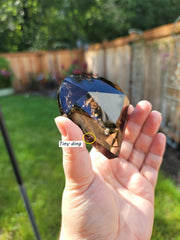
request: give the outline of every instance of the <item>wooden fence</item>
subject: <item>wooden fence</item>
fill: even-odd
[[[130,99],[132,104],[135,105],[140,99],[146,99],[150,101],[155,109],[161,112],[163,117],[162,126],[163,131],[178,144],[180,141],[180,23],[179,23],[162,26],[142,33],[134,33],[124,37],[100,44],[91,45],[89,49],[85,54],[85,58],[88,64],[89,70],[105,77],[115,83],[116,83],[126,92]]]
[[[5,57],[10,63],[12,69],[15,75],[14,87],[16,91],[21,91],[25,90],[27,85],[29,84],[30,78],[35,77],[38,79],[47,80],[47,75],[51,73],[61,73],[69,68],[73,61],[73,60],[77,60],[80,64],[82,64],[84,60],[84,52],[81,48],[81,50],[75,50],[69,51],[71,50],[51,51],[28,52],[20,53],[14,53],[0,54],[0,55]]]
[[[98,44],[91,45],[87,51],[79,50],[68,51],[68,50],[49,52],[23,53],[5,54],[0,54],[7,58],[11,64],[16,77],[15,86],[17,90],[22,88],[27,82],[29,73],[34,73],[38,75],[56,71],[62,71],[62,65],[67,69],[71,64],[73,59],[77,59],[81,63],[86,60],[88,67],[88,71],[93,72],[105,77],[113,82],[118,84],[126,93],[134,106],[140,99],[148,99],[152,104],[154,109],[159,110],[162,114],[163,119],[162,124],[162,129],[171,139],[180,144],[180,23],[166,25],[140,33],[136,32],[132,33],[128,36],[119,38],[112,41],[105,42]]]

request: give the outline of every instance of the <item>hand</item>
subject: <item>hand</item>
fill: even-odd
[[[134,109],[131,105],[128,110],[128,118],[119,157],[110,160],[105,157],[94,149],[89,154],[85,146],[82,148],[63,148],[63,163],[66,181],[62,202],[62,222],[60,240],[132,240],[136,239],[141,240],[148,240],[151,238],[154,215],[154,190],[158,175],[158,171],[162,161],[162,157],[164,152],[166,139],[163,133],[157,133],[161,122],[161,114],[156,111],[151,111],[151,104],[146,101],[140,101]],[[56,123],[63,136],[63,140],[82,140],[83,133],[78,126],[68,119],[63,117],[57,117]]]

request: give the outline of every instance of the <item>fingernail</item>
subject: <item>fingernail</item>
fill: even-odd
[[[58,118],[60,117],[57,117],[54,119],[57,126],[57,127],[64,138],[65,137],[67,136],[67,131],[65,126],[61,120],[61,119]]]
[[[131,115],[132,111],[133,113],[134,107],[130,104],[128,108],[127,115]]]

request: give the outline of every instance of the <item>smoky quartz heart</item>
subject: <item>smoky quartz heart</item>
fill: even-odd
[[[77,75],[72,75],[65,78],[60,87],[58,93],[58,102],[61,114],[69,118],[81,128],[84,134],[86,142],[90,143],[109,159],[119,156],[120,149],[125,121],[129,104],[129,100],[123,91],[116,85],[106,79],[89,75],[83,74],[79,74]],[[93,140],[93,135],[95,137]]]

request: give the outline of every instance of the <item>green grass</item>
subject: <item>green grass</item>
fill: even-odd
[[[19,165],[32,206],[37,222],[42,239],[49,240],[54,240],[58,238],[60,226],[60,221],[61,197],[64,185],[64,176],[62,166],[62,157],[61,148],[58,148],[58,141],[61,137],[54,123],[54,119],[59,113],[56,100],[51,99],[38,96],[18,95],[8,97],[0,98],[0,102],[6,123]],[[19,191],[9,159],[0,133],[0,240],[27,240],[34,239],[31,227]],[[155,219],[152,240],[180,240],[180,192],[176,187],[172,180],[166,177],[161,172],[156,189],[155,208]]]
[[[18,95],[0,99],[0,103],[12,143],[27,190],[42,238],[48,240],[57,239],[59,232],[60,220],[61,197],[64,184],[64,177],[62,167],[61,150],[58,146],[58,141],[61,137],[54,123],[54,118],[59,115],[57,104],[56,100],[51,99],[38,96]],[[34,239],[28,217],[24,207],[8,156],[0,133],[0,221],[0,240],[7,240],[11,239],[15,240],[25,240]]]
[[[160,172],[156,189],[155,194],[155,217],[153,233],[152,240],[180,240],[180,190],[177,189],[173,181],[170,179],[166,177]]]

